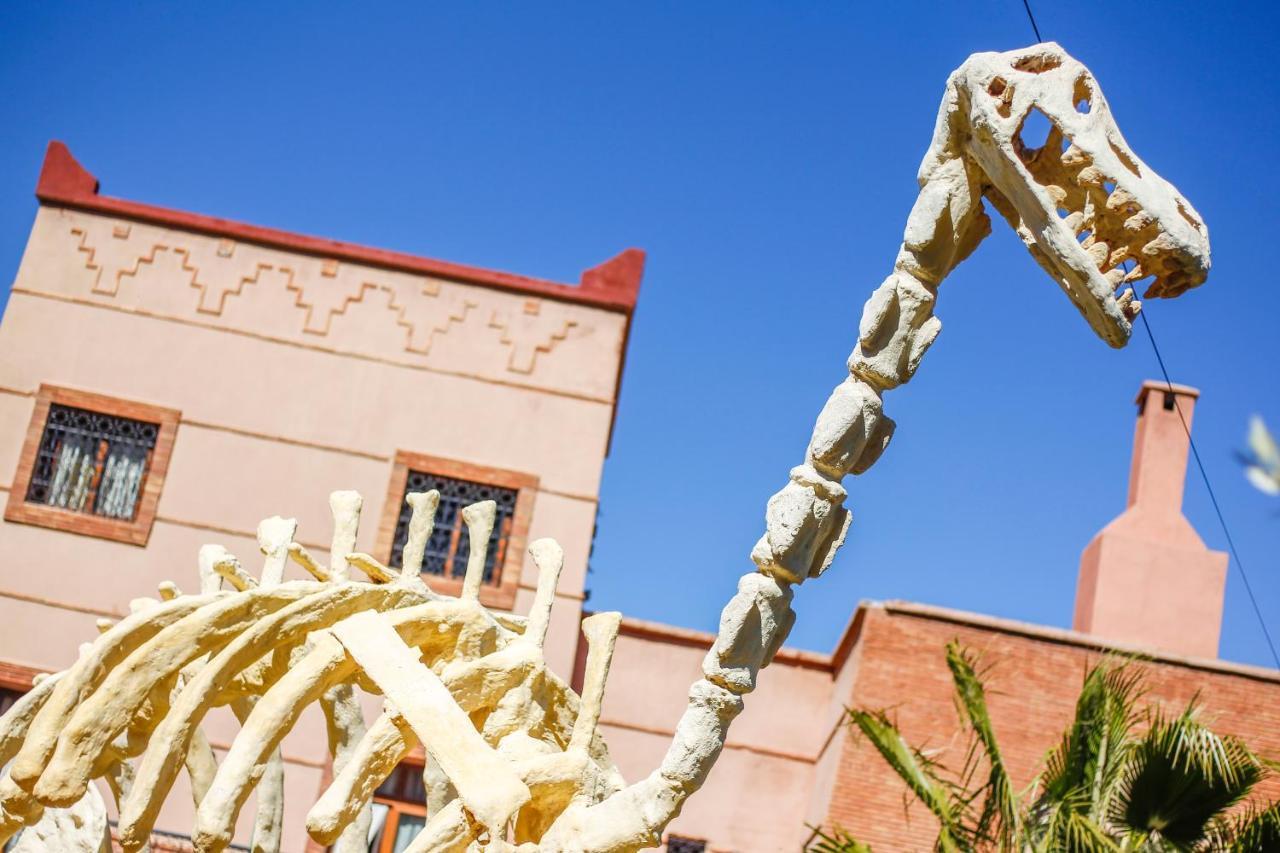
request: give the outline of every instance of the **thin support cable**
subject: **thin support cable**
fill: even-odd
[[[1023,3],[1025,10],[1038,43],[1043,42],[1044,40],[1041,35],[1039,30],[1033,13],[1030,5],[1029,0],[1023,0]]]
[[[1174,397],[1174,405],[1187,436],[1192,453],[1223,532],[1232,558],[1242,579],[1249,599],[1277,668],[1280,669],[1280,657],[1264,618],[1221,508],[1211,484],[1197,447],[1186,420],[1177,401],[1177,397],[1173,386],[1144,309],[1139,315],[1169,391]]]
[[[1280,657],[1253,590],[1229,529],[1186,419],[1177,403],[1177,397],[1167,369],[1155,339],[1145,311],[1141,311],[1139,315],[1169,391],[1173,395],[1174,403],[1198,469],[1227,542],[1231,558],[1236,566],[1276,667],[1280,670]],[[1028,19],[1038,41],[1043,41],[1028,0],[1022,0]],[[1130,268],[1126,260],[1122,265],[1127,273]]]

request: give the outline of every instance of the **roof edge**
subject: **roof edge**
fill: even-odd
[[[1280,670],[1207,658],[1187,656],[1133,644],[1111,641],[1097,635],[942,607],[898,600],[881,602],[863,602],[860,607],[874,607],[887,612],[958,624],[1023,636],[1043,641],[1094,649],[1101,652],[1118,652],[1149,661],[1226,674],[1280,684]]]
[[[307,254],[391,269],[438,276],[470,284],[581,304],[631,316],[637,300],[646,258],[644,251],[632,247],[582,273],[578,286],[302,234],[100,195],[98,179],[78,162],[64,142],[50,140],[34,194],[44,204],[80,209]]]
[[[709,632],[677,626],[659,622],[624,616],[620,624],[620,635],[652,640],[668,643],[710,649],[717,636]],[[783,646],[775,654],[772,662],[831,672],[831,655]],[[584,617],[590,614],[584,611]]]

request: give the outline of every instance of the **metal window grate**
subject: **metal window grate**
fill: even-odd
[[[494,500],[498,508],[486,558],[484,583],[498,583],[519,490],[494,485],[474,482],[419,471],[411,470],[407,474],[405,494],[435,489],[441,494],[432,534],[427,545],[422,571],[430,574],[460,578],[464,576],[469,550],[469,536],[460,511],[471,504],[487,500]],[[409,505],[402,500],[390,557],[390,566],[401,567],[411,513]]]
[[[703,853],[706,848],[706,842],[702,840],[697,840],[678,836],[670,835],[667,841],[667,853]]]
[[[57,404],[51,404],[26,495],[26,502],[128,521],[134,518],[160,428],[158,424]]]
[[[426,796],[422,765],[410,762],[401,762],[375,791],[375,796],[395,800],[420,804],[425,802]]]
[[[19,700],[25,695],[25,691],[4,687],[0,689],[0,715],[8,712],[13,706]]]

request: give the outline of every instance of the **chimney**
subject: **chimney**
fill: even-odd
[[[1181,511],[1189,450],[1188,432],[1199,393],[1195,388],[1147,380],[1137,394],[1137,417],[1126,510],[1098,533],[1083,551],[1080,565],[1073,628],[1105,639],[1188,656],[1217,657],[1228,555],[1209,550]]]

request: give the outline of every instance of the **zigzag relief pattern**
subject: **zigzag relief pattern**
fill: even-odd
[[[403,352],[416,357],[428,357],[435,339],[468,322],[481,303],[470,296],[470,290],[433,279],[400,275],[381,281],[364,278],[365,268],[349,267],[333,260],[298,257],[293,263],[259,260],[249,269],[250,258],[235,258],[238,247],[234,241],[221,240],[216,251],[200,252],[201,266],[192,261],[193,249],[168,242],[140,243],[145,237],[129,226],[116,225],[113,236],[131,245],[110,247],[118,251],[104,252],[91,241],[90,228],[75,226],[69,230],[85,269],[92,273],[91,293],[122,300],[121,284],[126,277],[136,280],[144,273],[176,273],[198,293],[193,310],[202,316],[223,318],[230,302],[244,297],[248,289],[283,287],[302,316],[299,333],[308,337],[330,337],[335,317],[353,316],[358,311],[385,311],[397,329],[403,329]],[[522,310],[494,308],[483,328],[497,330],[499,343],[511,350],[504,369],[514,373],[533,374],[539,354],[552,352],[578,324],[558,304],[526,299]],[[168,253],[177,264],[170,270],[158,262]]]
[[[427,356],[435,336],[446,334],[453,325],[462,325],[472,310],[478,307],[478,303],[453,290],[442,298],[440,283],[429,280],[413,292],[413,301],[418,309],[412,312],[415,317],[423,318],[433,314],[438,318],[431,322],[420,321],[416,323],[409,321],[405,316],[408,306],[400,308],[397,322],[408,330],[405,347],[407,351]],[[432,304],[428,305],[428,298]]]
[[[143,265],[151,266],[156,264],[158,254],[165,252],[170,252],[180,259],[180,270],[190,275],[189,282],[191,286],[201,288],[206,287],[198,281],[199,270],[190,261],[189,251],[184,248],[172,247],[156,243],[146,255],[138,257],[131,268],[117,270],[114,285],[109,291],[95,287],[95,292],[104,293],[114,296],[118,294],[122,281],[126,277],[136,278]]]
[[[263,272],[278,272],[284,277],[286,289],[297,293],[295,302],[300,307],[306,308],[307,314],[306,323],[310,324],[310,308],[303,305],[301,290],[294,285],[294,272],[292,268],[262,262],[258,262],[251,274],[240,277],[233,286],[215,289],[206,284],[193,280],[192,286],[200,290],[197,312],[218,316],[223,314],[228,296],[240,296],[246,285],[256,285],[260,283]]]
[[[99,287],[101,276],[101,266],[95,262],[96,250],[87,244],[87,232],[80,228],[71,228],[72,237],[78,237],[77,252],[85,255],[84,265],[87,270],[93,273],[93,283],[92,288],[93,292],[100,292]]]
[[[571,329],[578,325],[576,320],[563,316],[563,312],[555,311],[543,315],[541,300],[528,300],[523,311],[513,322],[510,312],[499,309],[494,310],[488,323],[489,328],[498,330],[501,343],[512,348],[506,368],[514,373],[532,374],[539,353],[549,353],[561,342],[567,338]]]

